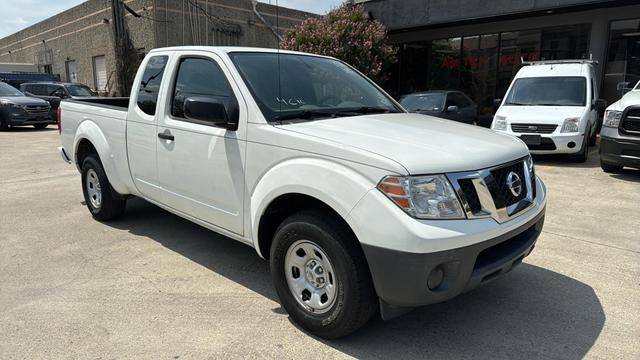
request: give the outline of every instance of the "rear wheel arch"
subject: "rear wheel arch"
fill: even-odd
[[[100,161],[99,153],[96,148],[91,141],[86,138],[83,138],[78,141],[75,152],[76,165],[80,170],[82,167],[82,165],[87,156],[91,154],[95,154]]]

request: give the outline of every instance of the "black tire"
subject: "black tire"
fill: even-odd
[[[594,128],[593,132],[590,137],[589,140],[589,146],[593,147],[596,146],[597,140],[597,130]]]
[[[7,122],[2,114],[0,114],[0,131],[5,131],[9,129],[9,126]]]
[[[606,163],[601,160],[600,164],[602,169],[605,173],[618,173],[622,172],[623,168],[622,166],[615,165]]]
[[[330,215],[320,211],[304,211],[288,217],[276,231],[270,250],[270,266],[273,281],[282,305],[297,324],[312,334],[327,339],[335,339],[348,335],[365,325],[378,310],[378,303],[368,266],[362,250],[349,229],[341,222]],[[315,314],[304,308],[293,295],[287,283],[285,272],[285,261],[289,247],[300,240],[308,240],[318,245],[331,261],[337,280],[335,300],[325,313]]]
[[[49,125],[47,124],[35,124],[32,126],[36,129],[40,130],[44,129]]]
[[[83,192],[86,204],[90,212],[95,219],[101,221],[106,221],[114,219],[122,215],[126,206],[126,201],[119,196],[111,186],[101,163],[97,155],[91,154],[86,157],[82,165],[82,184]],[[101,199],[99,206],[95,206],[90,197],[87,182],[87,178],[90,171],[98,178],[101,195]]]
[[[583,163],[587,161],[588,157],[589,149],[589,143],[590,139],[589,138],[589,134],[585,133],[580,150],[577,154],[571,156],[571,159],[575,162],[579,163]]]

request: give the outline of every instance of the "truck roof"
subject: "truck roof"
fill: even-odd
[[[525,66],[520,69],[515,78],[530,77],[578,76],[587,76],[589,73],[589,68],[594,66],[588,63],[557,63],[553,64],[534,64]]]
[[[302,52],[269,48],[249,47],[243,47],[229,46],[225,47],[221,46],[177,46],[173,47],[155,48],[148,53],[175,51],[207,51],[222,54],[226,54],[234,52],[252,52],[271,53],[292,54],[315,56],[328,58],[332,57]]]

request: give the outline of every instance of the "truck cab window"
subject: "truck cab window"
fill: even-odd
[[[225,75],[217,64],[213,61],[201,58],[183,58],[180,63],[172,97],[171,115],[178,118],[185,118],[183,108],[185,100],[190,97],[207,97],[216,99],[223,103],[229,114],[237,108],[235,97]]]
[[[150,58],[146,65],[138,91],[137,102],[137,106],[145,113],[149,115],[155,115],[158,96],[163,75],[168,60],[168,56],[156,56]]]

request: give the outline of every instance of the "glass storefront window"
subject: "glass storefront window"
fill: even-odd
[[[429,90],[441,90],[458,89],[461,64],[461,46],[462,38],[458,37],[454,38],[437,40],[432,41],[431,50],[431,56],[429,76],[428,82]]]
[[[625,93],[635,86],[640,79],[640,19],[613,21],[610,26],[609,43],[605,68],[604,81],[602,92],[602,96],[609,104],[616,101]]]
[[[528,31],[506,32],[501,34],[500,45],[500,55],[498,67],[496,98],[503,98],[513,78],[522,65],[520,60],[529,61],[535,61],[540,59],[541,30],[526,30]]]
[[[427,81],[428,77],[427,72],[428,68],[427,64],[431,48],[431,42],[417,42],[415,43],[408,43],[403,45],[401,50],[400,61],[399,86],[400,94],[404,94],[427,90],[428,86]]]
[[[498,34],[488,34],[484,35],[467,37],[463,38],[463,59],[462,64],[460,89],[475,101],[478,106],[479,116],[490,115],[493,113],[493,100],[496,88],[496,73],[498,57],[498,50],[499,38]]]
[[[479,120],[483,123],[483,117],[490,119],[494,111],[493,99],[503,98],[514,76],[522,65],[520,60],[531,61],[546,59],[579,59],[588,57],[590,24],[568,26],[488,34],[480,34],[467,36],[408,43],[403,44],[397,74],[392,93],[402,95],[414,92],[432,90],[461,90],[477,103],[479,111]],[[618,26],[623,32],[634,27],[638,33],[638,19],[630,25]],[[640,73],[640,65],[634,65],[639,70],[635,73]]]
[[[566,59],[585,59],[589,57],[588,48],[590,24],[583,24],[581,25],[569,26],[553,28],[547,28],[542,30],[541,59],[549,60]]]

